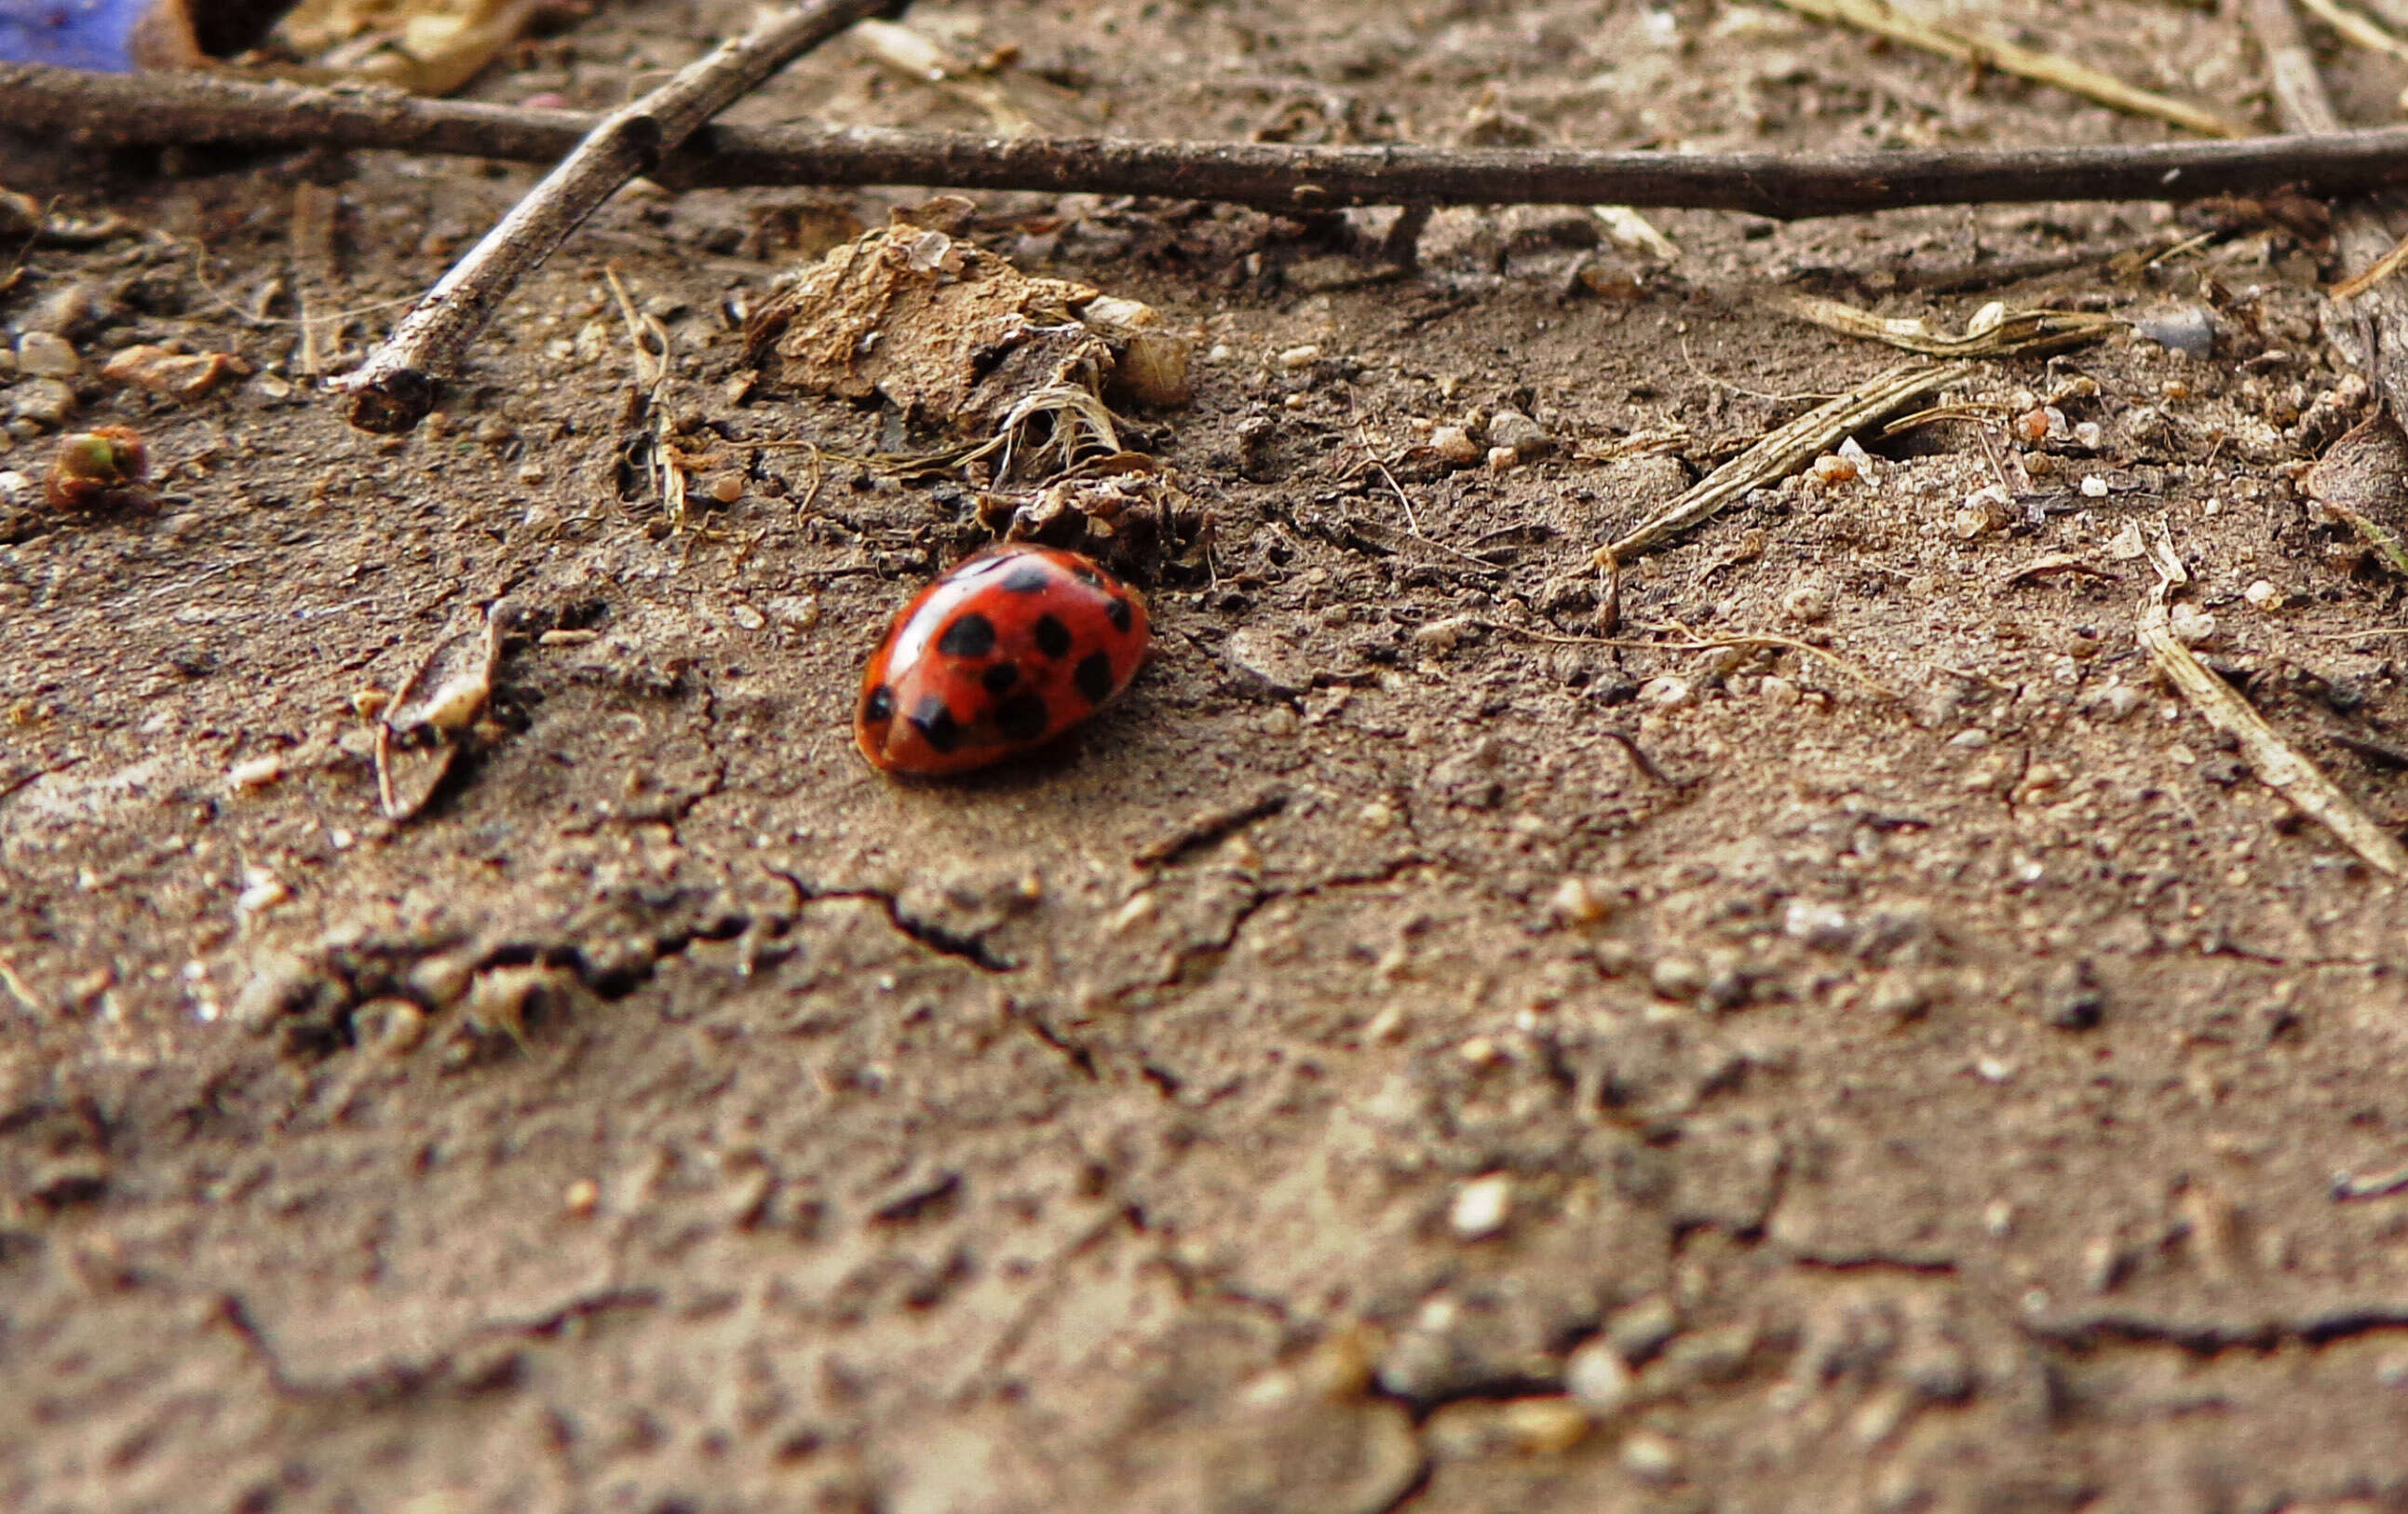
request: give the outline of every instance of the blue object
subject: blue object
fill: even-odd
[[[151,0],[0,0],[0,60],[110,72],[134,71],[133,42],[136,29],[150,7]]]

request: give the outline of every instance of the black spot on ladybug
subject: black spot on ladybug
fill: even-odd
[[[981,676],[982,686],[989,694],[1001,694],[1010,690],[1019,680],[1019,668],[1010,663],[998,663],[986,667]]]
[[[1002,579],[999,587],[1008,592],[1020,594],[1034,594],[1044,591],[1053,580],[1047,569],[1039,564],[1029,563],[1013,567]]]
[[[940,655],[955,658],[981,658],[992,653],[996,641],[996,632],[993,621],[983,614],[973,611],[961,615],[947,626],[938,641],[936,650]]]
[[[1034,624],[1033,631],[1035,642],[1039,651],[1049,658],[1059,658],[1067,655],[1072,645],[1072,636],[1063,621],[1049,613],[1039,617]]]
[[[932,750],[940,754],[950,754],[960,746],[966,732],[940,697],[931,695],[924,699],[910,718],[910,722]]]
[[[1107,617],[1117,633],[1127,634],[1133,625],[1133,613],[1130,605],[1125,599],[1115,597],[1110,603],[1107,608]]]
[[[1073,680],[1078,692],[1092,705],[1098,705],[1112,693],[1113,680],[1111,661],[1106,653],[1098,651],[1082,660],[1074,670]]]
[[[1024,692],[1002,701],[994,711],[997,728],[1006,740],[1017,743],[1034,740],[1044,734],[1051,718],[1042,698],[1033,692]]]
[[[1102,576],[1095,568],[1081,564],[1072,569],[1074,576],[1082,582],[1093,587],[1101,587],[1104,581]]]
[[[891,688],[882,684],[873,689],[866,699],[863,711],[863,720],[871,724],[882,723],[892,719],[895,710],[894,695]]]

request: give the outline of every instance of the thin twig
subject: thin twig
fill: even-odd
[[[910,130],[708,124],[646,173],[671,187],[898,185],[1196,198],[1289,211],[1362,205],[1607,204],[1739,210],[1784,219],[1950,204],[2189,199],[2284,190],[2329,196],[2408,184],[2408,127],[2304,137],[2021,149],[1908,149],[1850,154],[1724,153],[1150,141],[1054,136],[1006,137]],[[108,148],[205,143],[373,149],[555,163],[603,120],[591,114],[182,74],[105,75],[24,64],[0,65],[0,121],[68,142]]]
[[[349,419],[360,429],[387,433],[408,432],[434,407],[439,388],[497,305],[589,215],[628,180],[650,170],[715,114],[757,86],[786,63],[886,7],[889,0],[808,0],[766,17],[747,35],[726,42],[681,71],[662,87],[608,115],[398,322],[390,339],[340,383],[352,395]]]

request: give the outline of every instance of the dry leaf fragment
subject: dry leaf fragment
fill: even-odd
[[[513,603],[504,598],[485,611],[480,624],[463,627],[438,642],[383,707],[378,731],[376,759],[380,806],[388,819],[406,821],[423,810],[450,774],[467,732],[488,703],[501,659],[503,636],[517,614]]]
[[[247,375],[253,370],[246,360],[227,352],[179,354],[153,345],[140,343],[116,352],[101,372],[104,379],[138,386],[185,404],[204,397],[228,378]]]
[[[1187,338],[1165,327],[1154,311],[1137,301],[1107,297],[1087,285],[1025,275],[1006,260],[966,241],[945,226],[903,222],[859,237],[829,253],[791,288],[766,301],[748,324],[747,345],[765,379],[798,391],[854,399],[882,395],[912,420],[939,420],[960,436],[995,436],[1041,395],[1069,388],[1096,397],[1112,382],[1147,403],[1180,404],[1187,397]]]
[[[539,0],[302,0],[278,25],[273,36],[286,50],[313,63],[361,80],[395,86],[421,94],[446,95],[467,82],[524,32]]]
[[[2408,577],[2408,546],[2403,546],[2403,536],[2408,536],[2408,441],[2386,411],[2379,410],[2338,440],[2307,473],[2303,485],[2310,498],[2354,531],[2397,572]]]

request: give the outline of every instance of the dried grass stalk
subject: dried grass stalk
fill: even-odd
[[[2172,633],[2171,603],[2173,591],[2190,578],[2161,525],[2158,536],[2146,545],[2160,579],[2140,607],[2138,637],[2182,694],[2213,727],[2234,737],[2257,777],[2334,834],[2371,866],[2396,879],[2408,875],[2408,850],[2304,757],[2292,749],[2235,690],[2205,666]]]
[[[1929,356],[1942,358],[2000,357],[2060,350],[2101,339],[2129,324],[2119,317],[2094,313],[2031,309],[2012,310],[1995,302],[1976,312],[1962,336],[1932,332],[1920,319],[1883,318],[1841,302],[1799,294],[1782,302],[1790,314],[1826,328]]]
[[[1768,435],[1679,496],[1662,511],[1593,556],[1599,567],[1616,567],[1703,521],[1753,490],[1777,481],[1859,430],[1880,421],[1924,394],[1970,378],[1978,369],[1970,362],[1918,362],[1887,370],[1863,386],[1815,407]]]
[[[2229,137],[2244,135],[2237,125],[2202,107],[2129,85],[2111,75],[2067,59],[1962,31],[1919,17],[1889,0],[1779,0],[1787,9],[1848,25],[1925,50],[2055,86],[2127,113],[2153,117],[2205,136]]]

